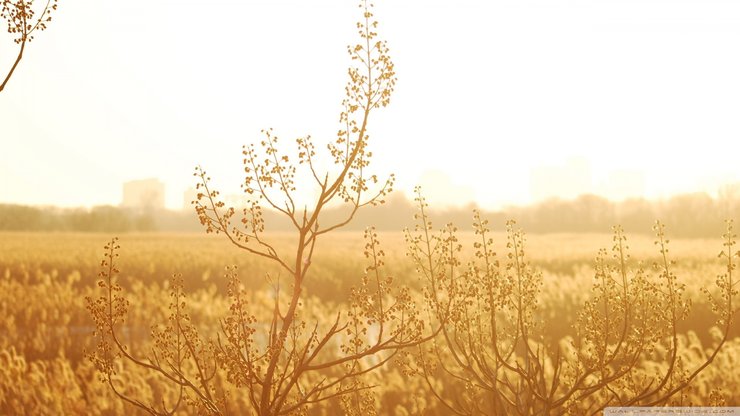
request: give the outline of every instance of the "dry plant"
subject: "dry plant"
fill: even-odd
[[[375,414],[377,410],[369,374],[397,357],[407,375],[416,375],[447,411],[462,415],[497,414],[597,414],[606,406],[685,404],[692,382],[709,366],[726,343],[734,315],[736,242],[729,221],[722,256],[727,271],[716,279],[717,289],[705,293],[719,319],[715,345],[700,354],[686,354],[687,343],[678,332],[678,323],[687,317],[691,304],[669,258],[663,224],[655,227],[660,258],[649,267],[631,262],[623,230],[616,226],[612,251],[599,251],[590,299],[584,304],[570,339],[548,339],[540,308],[542,277],[526,260],[524,235],[512,220],[507,223],[506,258],[498,260],[487,221],[474,213],[474,259],[466,264],[454,224],[435,232],[429,217],[427,204],[417,189],[418,226],[406,232],[407,252],[423,279],[423,309],[417,309],[409,289],[397,286],[384,269],[384,252],[374,229],[366,229],[364,254],[368,263],[359,285],[353,289],[348,302],[332,315],[309,312],[304,289],[312,285],[311,263],[322,236],[350,224],[360,209],[383,203],[393,185],[393,175],[384,180],[367,172],[373,154],[368,150],[370,113],[388,105],[397,80],[386,42],[379,40],[370,4],[361,2],[362,19],[356,24],[361,41],[347,49],[352,60],[336,138],[327,145],[328,172],[310,136],[296,139],[296,154],[287,154],[272,129],[264,130],[260,144],[243,147],[245,180],[242,187],[249,200],[245,209],[228,208],[203,168],[195,168],[198,195],[193,204],[206,232],[223,235],[229,243],[246,253],[267,260],[288,277],[288,288],[275,281],[270,311],[250,305],[251,295],[242,285],[236,267],[226,268],[229,307],[223,320],[209,329],[195,324],[190,314],[182,277],[172,276],[167,321],[153,326],[151,347],[145,354],[127,344],[128,301],[117,279],[118,240],[108,242],[100,276],[98,297],[87,297],[87,307],[95,321],[96,349],[89,354],[104,383],[124,402],[152,414],[171,415],[186,407],[204,414],[233,414],[236,400],[246,401],[257,415],[306,414],[311,406],[335,398],[347,414]],[[289,250],[269,232],[263,214],[265,210],[277,211],[293,226],[293,244]],[[126,382],[132,369],[150,373],[149,384],[164,386],[149,394]],[[346,215],[336,222],[328,221],[327,207],[342,206]],[[301,203],[305,178],[315,192],[311,203]]]
[[[360,4],[362,19],[356,24],[361,41],[347,49],[354,65],[348,69],[349,80],[339,119],[341,126],[334,141],[328,145],[328,156],[336,168],[327,172],[321,172],[313,140],[309,136],[297,139],[297,162],[279,149],[278,136],[266,129],[259,145],[243,147],[245,178],[243,189],[251,201],[238,217],[236,208],[226,208],[203,168],[196,168],[198,196],[194,203],[198,215],[207,232],[221,234],[246,253],[268,259],[289,275],[290,289],[286,291],[276,284],[273,310],[265,320],[247,303],[248,293],[241,287],[236,268],[227,268],[228,290],[231,306],[215,338],[208,339],[191,323],[181,279],[173,278],[169,323],[152,331],[155,342],[150,355],[138,358],[125,344],[120,334],[129,306],[116,277],[117,240],[111,241],[107,246],[100,283],[102,294],[96,299],[88,299],[88,307],[96,322],[97,349],[90,355],[108,385],[123,400],[153,414],[171,414],[186,403],[207,414],[229,414],[229,395],[244,394],[258,415],[303,414],[310,405],[338,397],[347,414],[366,414],[375,410],[370,384],[363,376],[385,364],[403,348],[417,345],[432,336],[419,318],[408,289],[395,287],[393,279],[382,271],[384,254],[374,229],[365,231],[365,255],[369,263],[360,285],[353,290],[347,310],[337,312],[325,329],[303,312],[302,292],[311,282],[312,257],[321,237],[351,222],[360,208],[383,203],[393,184],[392,174],[386,181],[367,173],[372,154],[368,149],[368,128],[371,112],[388,105],[396,83],[396,76],[386,43],[378,38],[376,21],[366,0]],[[149,370],[164,382],[178,387],[179,398],[173,403],[146,403],[128,394],[119,374],[123,361]],[[294,225],[295,251],[280,254],[265,227],[262,211],[268,208],[282,213]],[[317,195],[312,204],[298,205],[296,178],[302,175],[312,179]],[[345,219],[325,225],[321,213],[331,204],[343,204],[347,209]],[[233,390],[216,389],[216,380],[223,375],[232,385]]]
[[[2,92],[12,76],[21,60],[27,43],[31,42],[34,38],[35,32],[45,30],[52,18],[52,12],[57,9],[58,0],[47,0],[45,5],[39,12],[34,9],[34,0],[0,0],[0,17],[7,22],[7,32],[10,33],[15,44],[19,45],[18,54],[13,64],[4,79],[0,85],[0,92]]]
[[[525,235],[511,221],[507,223],[506,257],[499,261],[487,221],[475,211],[473,223],[477,240],[473,245],[475,258],[463,267],[461,259],[463,248],[455,236],[456,229],[451,224],[436,232],[429,221],[427,204],[417,189],[418,224],[413,232],[407,230],[408,253],[427,282],[425,297],[429,320],[443,326],[437,338],[418,347],[414,353],[406,352],[404,363],[407,374],[419,376],[426,382],[428,389],[451,413],[462,415],[505,415],[599,414],[605,406],[633,406],[688,405],[685,393],[690,384],[715,358],[727,340],[734,313],[733,299],[737,295],[734,259],[738,256],[732,222],[728,222],[721,256],[727,270],[717,278],[715,294],[705,291],[718,318],[716,322],[720,334],[711,348],[698,354],[701,358],[689,368],[683,360],[677,325],[689,312],[691,301],[686,297],[685,288],[673,271],[674,262],[668,258],[668,243],[661,222],[654,226],[660,257],[651,267],[630,263],[625,234],[615,226],[611,255],[605,250],[599,251],[591,294],[577,320],[573,337],[563,340],[546,339],[538,312],[542,277],[525,259]]]

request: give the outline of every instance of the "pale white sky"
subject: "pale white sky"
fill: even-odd
[[[740,2],[732,0],[518,0],[376,1],[381,35],[388,40],[400,80],[390,107],[377,114],[371,127],[376,172],[396,172],[400,189],[409,190],[417,183],[445,183],[431,194],[442,205],[447,186],[459,205],[473,200],[488,207],[530,201],[530,172],[539,166],[561,166],[574,157],[588,160],[596,187],[615,171],[644,171],[646,196],[656,197],[679,191],[714,190],[719,183],[740,181]],[[237,192],[242,178],[240,145],[258,139],[260,128],[271,127],[287,142],[308,132],[317,140],[334,137],[348,62],[345,45],[354,42],[354,23],[358,16],[355,0],[128,0],[124,1],[62,0],[50,28],[31,43],[16,74],[0,97],[0,202],[70,206],[120,203],[123,181],[157,176],[167,184],[168,206],[181,207],[183,191],[192,184],[192,168],[200,163],[222,184],[224,193]],[[6,71],[15,55],[14,46],[0,34],[0,72]]]

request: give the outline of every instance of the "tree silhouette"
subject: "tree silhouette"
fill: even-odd
[[[396,83],[396,76],[386,43],[379,39],[370,4],[364,1],[359,5],[363,16],[357,25],[360,42],[347,48],[352,61],[339,120],[341,127],[334,141],[327,145],[326,160],[333,162],[334,169],[321,170],[315,145],[310,136],[296,139],[296,162],[279,148],[279,139],[271,129],[265,130],[258,146],[251,145],[243,147],[245,178],[243,189],[252,201],[238,216],[236,208],[227,208],[203,168],[196,168],[197,190],[196,211],[207,232],[224,235],[230,243],[249,254],[268,259],[289,276],[290,288],[286,291],[276,281],[272,311],[267,319],[259,319],[259,312],[248,304],[248,294],[241,286],[236,268],[227,269],[228,293],[232,304],[215,340],[205,338],[191,322],[180,277],[173,278],[169,322],[154,333],[155,348],[147,358],[137,357],[124,343],[119,332],[128,311],[128,303],[116,281],[117,240],[107,244],[100,284],[103,293],[96,299],[88,298],[88,307],[97,325],[98,347],[90,356],[108,385],[123,400],[152,414],[171,414],[186,402],[209,414],[228,413],[228,392],[216,386],[221,373],[235,389],[243,391],[254,411],[260,415],[302,414],[308,406],[337,397],[347,414],[365,414],[375,407],[363,376],[387,363],[403,348],[417,345],[433,336],[433,330],[423,325],[408,289],[395,287],[393,278],[384,273],[384,254],[374,228],[365,231],[367,265],[359,285],[353,288],[347,307],[330,317],[325,327],[305,316],[303,291],[310,283],[313,254],[321,237],[350,223],[361,208],[382,204],[393,186],[393,174],[384,181],[367,172],[372,154],[368,149],[368,128],[372,112],[388,105]],[[130,396],[115,377],[120,358],[150,371],[180,391],[175,403],[150,404]],[[280,254],[266,229],[262,211],[267,207],[280,213],[293,224],[294,252]],[[301,175],[312,179],[317,195],[311,204],[298,204],[296,178]],[[322,216],[327,205],[343,204],[345,215],[341,218]]]

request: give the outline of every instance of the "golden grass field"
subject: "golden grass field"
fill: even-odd
[[[100,234],[2,233],[0,237],[0,414],[130,414],[136,410],[120,402],[98,379],[95,368],[83,355],[92,348],[93,323],[85,307],[85,298],[94,292],[103,246],[110,236]],[[270,312],[273,285],[283,278],[275,267],[241,251],[216,236],[195,234],[121,234],[120,280],[131,302],[126,335],[133,348],[146,349],[150,324],[166,320],[167,299],[166,280],[174,273],[181,273],[188,293],[193,322],[207,333],[214,331],[228,307],[224,266],[239,265],[241,279],[251,294],[255,316]],[[598,248],[611,246],[611,234],[553,234],[527,236],[526,254],[534,267],[543,273],[543,285],[539,316],[549,337],[561,337],[571,334],[576,314],[587,297],[594,273],[593,264]],[[331,315],[345,303],[352,287],[359,285],[365,266],[362,233],[343,232],[319,240],[303,302],[309,316],[317,320]],[[677,263],[674,269],[693,304],[692,312],[680,327],[685,344],[700,357],[712,340],[713,317],[699,287],[711,285],[724,268],[717,255],[722,248],[720,240],[681,239],[670,242],[670,255]],[[422,381],[404,376],[391,362],[372,377],[381,385],[374,390],[379,414],[446,414],[426,391]],[[740,340],[736,324],[732,340],[709,368],[692,385],[689,397],[696,404],[705,404],[711,389],[720,389],[727,404],[740,405]],[[402,233],[381,233],[380,238],[386,253],[387,272],[401,284],[416,288],[420,280],[407,256]],[[134,393],[145,399],[170,394],[145,374],[133,367],[121,375]],[[631,264],[651,263],[659,258],[651,237],[629,236]],[[312,409],[310,414],[334,414],[339,407],[331,402]],[[290,252],[289,235],[275,235],[276,248]],[[505,235],[496,233],[493,241],[504,250]],[[461,244],[468,245],[474,235],[461,234]]]

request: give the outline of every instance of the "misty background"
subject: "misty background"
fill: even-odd
[[[737,147],[740,107],[740,3],[728,0],[499,0],[409,1],[376,3],[380,32],[389,43],[400,82],[390,107],[371,121],[370,148],[375,154],[372,171],[381,175],[393,172],[398,177],[397,189],[408,195],[420,183],[434,206],[444,209],[476,205],[491,211],[539,203],[549,198],[571,199],[589,193],[617,201],[632,198],[666,200],[677,194],[702,192],[716,199],[724,186],[740,181]],[[241,180],[240,145],[258,140],[260,128],[273,127],[287,146],[297,137],[312,134],[318,146],[334,137],[349,61],[344,50],[354,37],[355,2],[343,0],[208,1],[132,0],[121,2],[78,0],[62,4],[49,29],[30,43],[19,69],[0,100],[0,203],[36,206],[85,207],[120,204],[122,183],[143,178],[159,178],[167,187],[165,207],[176,211],[191,184],[192,167],[203,164],[223,191],[238,190]],[[15,54],[2,52],[0,65],[7,66]],[[589,176],[567,174],[582,171],[585,160]]]

